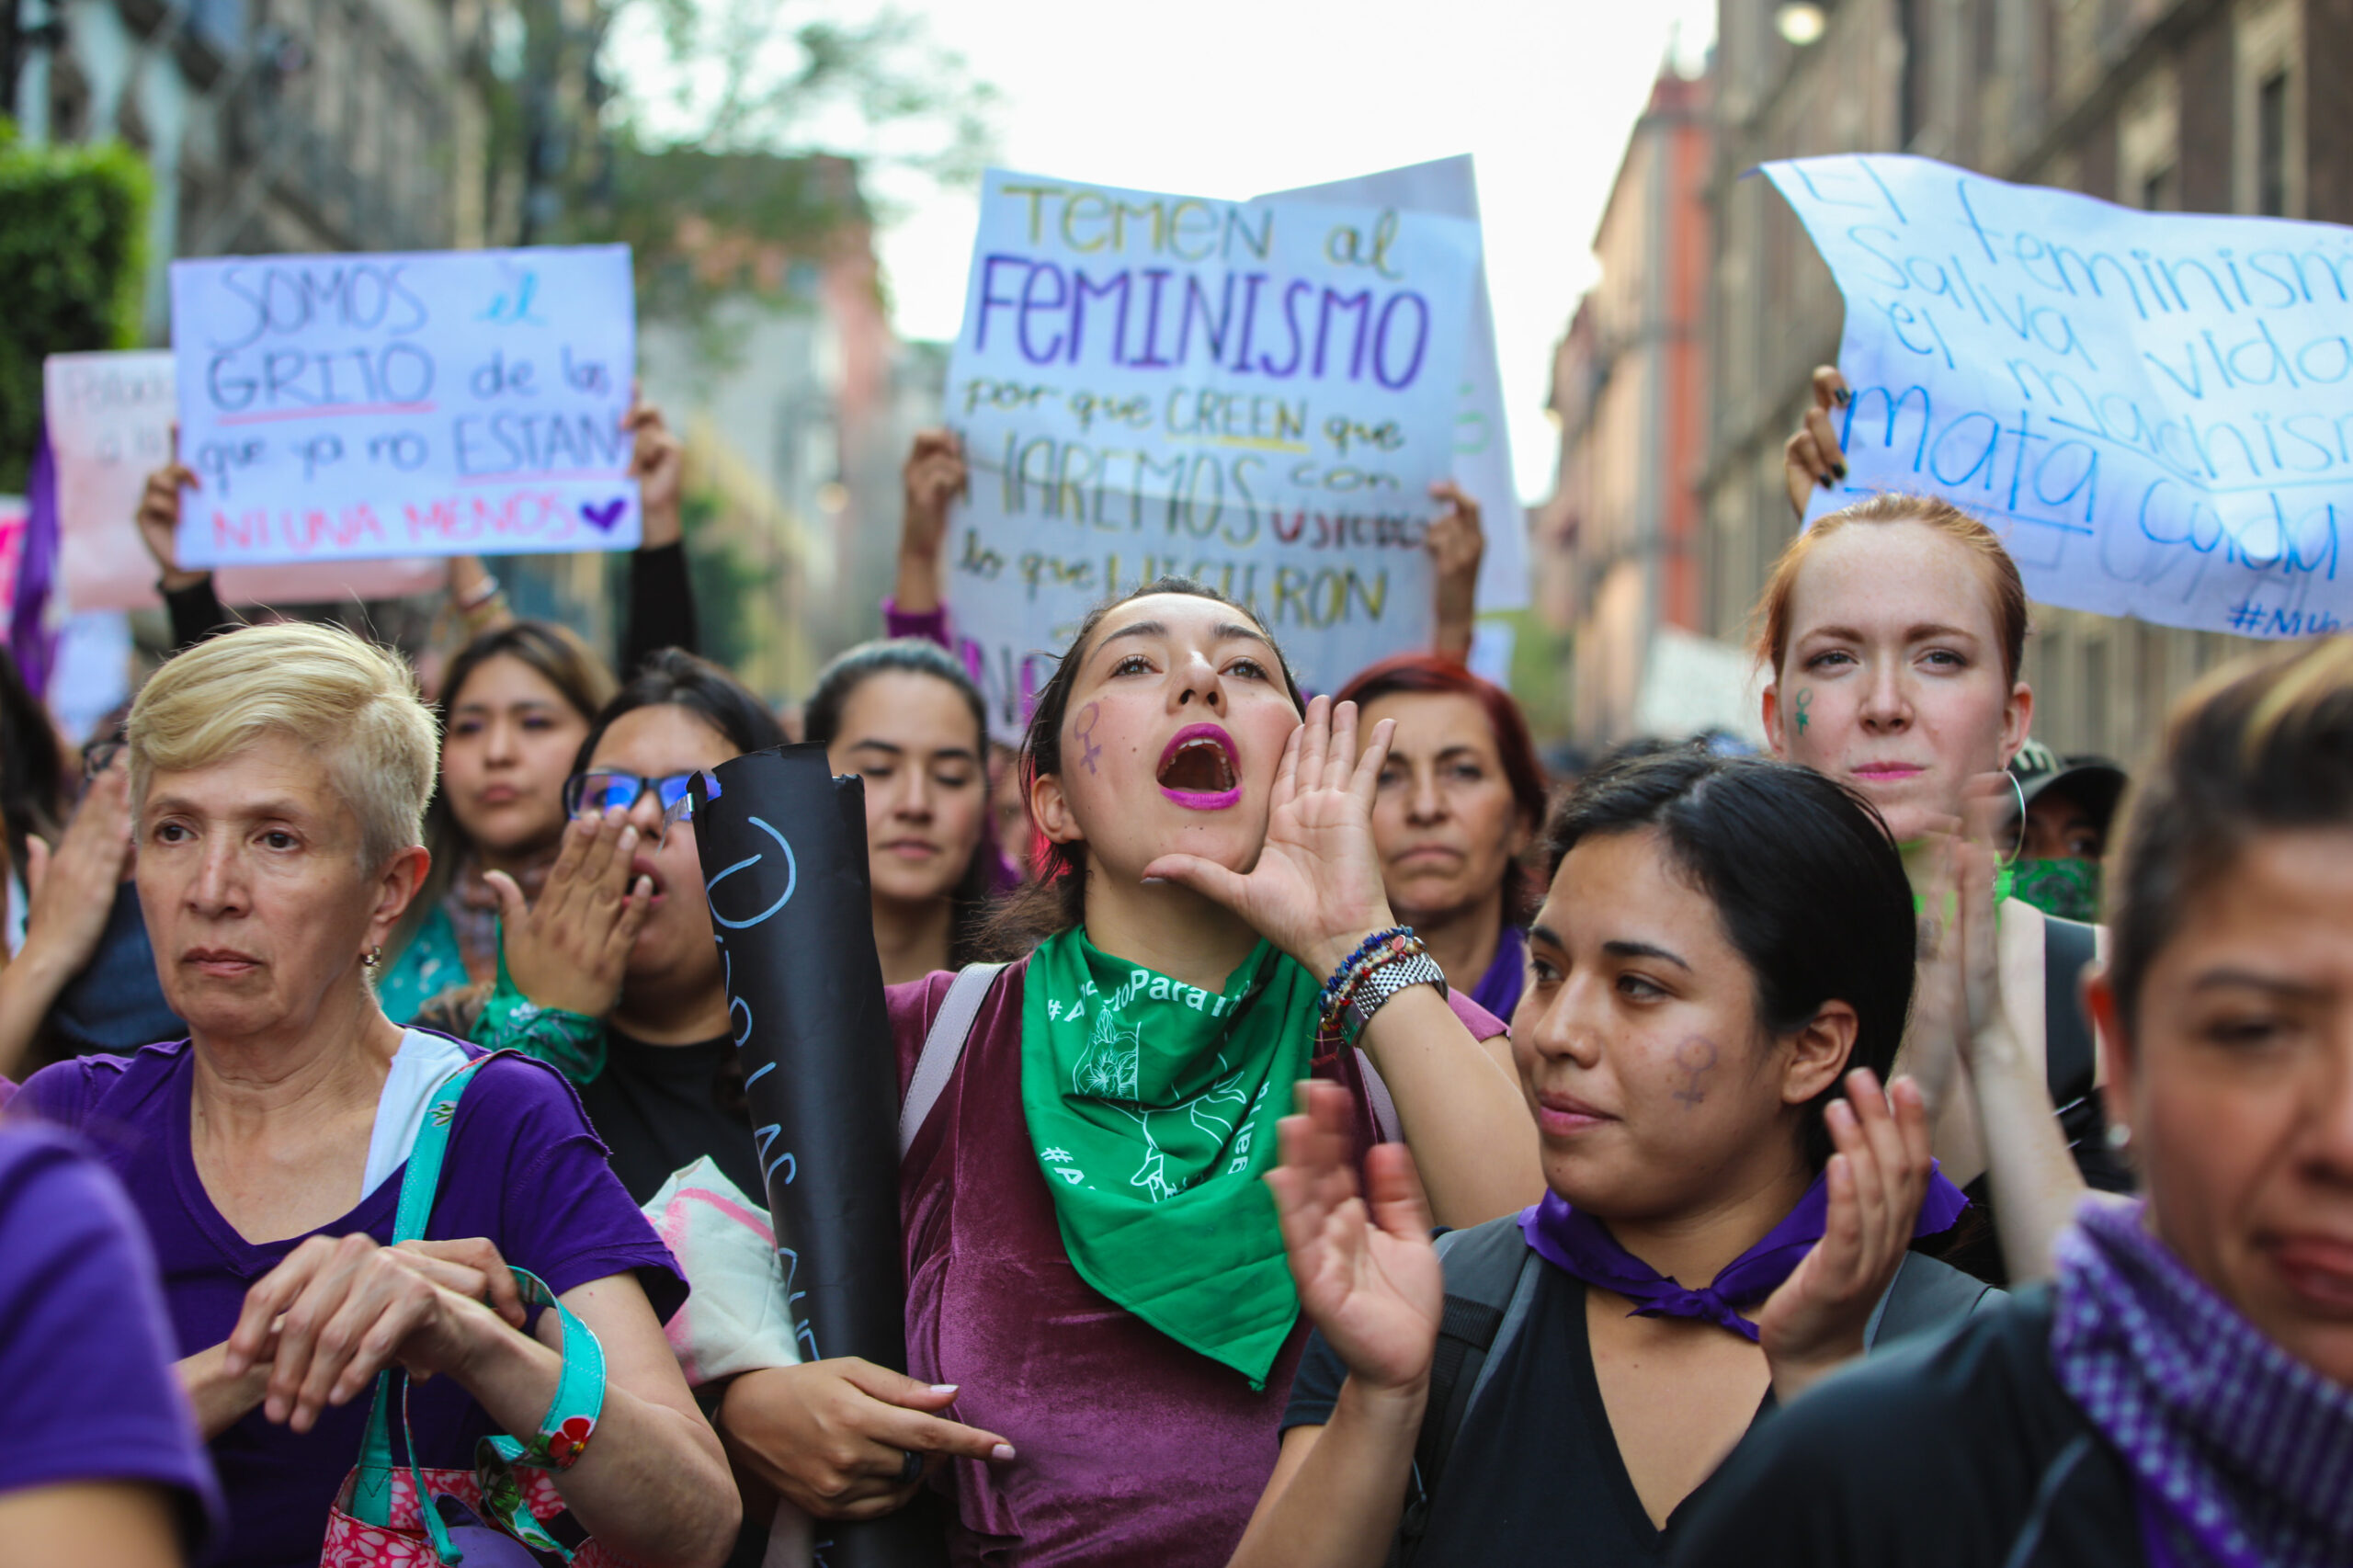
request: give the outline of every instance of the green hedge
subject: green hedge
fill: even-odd
[[[50,354],[134,347],[140,330],[151,176],[137,153],[120,143],[31,148],[17,141],[13,126],[0,119],[0,492],[21,494],[40,426],[44,358]]]

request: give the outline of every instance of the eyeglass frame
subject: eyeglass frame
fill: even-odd
[[[688,769],[675,774],[647,777],[621,767],[597,767],[573,774],[566,778],[562,792],[567,821],[599,818],[614,806],[608,803],[593,811],[583,811],[587,780],[593,778],[625,778],[632,781],[638,786],[625,810],[632,812],[650,791],[660,804],[662,790],[675,783],[680,790],[676,799],[663,805],[656,842],[664,842],[673,823],[692,821],[691,780],[700,769]]]

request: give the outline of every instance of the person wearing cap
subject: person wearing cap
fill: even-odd
[[[2023,813],[2012,884],[2013,894],[2054,916],[2088,923],[2097,921],[2101,893],[2101,862],[2110,823],[2128,778],[2121,768],[2107,758],[2086,755],[2061,757],[2040,742],[2028,741],[2007,768],[2017,787]]]

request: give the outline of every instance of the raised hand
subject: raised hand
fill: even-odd
[[[176,592],[206,580],[209,572],[182,570],[177,562],[176,538],[179,517],[181,490],[201,488],[198,474],[179,463],[177,452],[177,424],[171,427],[172,461],[148,474],[134,518],[144,544],[160,569],[163,589]]]
[[[1162,856],[1145,869],[1144,877],[1185,885],[1230,909],[1318,977],[1332,973],[1366,935],[1393,924],[1372,838],[1370,818],[1379,776],[1393,733],[1394,720],[1381,720],[1358,754],[1357,705],[1319,696],[1311,700],[1304,719],[1287,743],[1273,787],[1266,844],[1255,866],[1245,874],[1187,853]]]
[[[938,562],[945,541],[950,503],[967,489],[968,471],[957,435],[942,427],[917,431],[903,470],[904,511],[893,601],[900,612],[923,614],[937,608],[939,600]]]
[[[616,807],[599,818],[581,817],[566,825],[561,851],[536,903],[528,903],[517,883],[503,871],[486,874],[499,903],[504,954],[509,977],[525,996],[541,1007],[555,1007],[594,1017],[608,1015],[619,999],[630,950],[651,911],[652,880],[641,874],[631,887],[631,870],[639,835],[626,812]]]
[[[1784,445],[1785,484],[1793,508],[1802,518],[1815,490],[1846,479],[1846,461],[1831,415],[1832,410],[1844,408],[1852,395],[1836,367],[1816,367],[1812,379],[1813,402],[1796,430]]]
[[[1461,663],[1468,659],[1474,630],[1476,584],[1484,546],[1480,509],[1476,502],[1451,481],[1432,483],[1429,494],[1448,507],[1429,527],[1424,542],[1433,563],[1435,581],[1435,652]]]
[[[642,548],[656,548],[676,543],[682,538],[683,441],[670,431],[659,408],[642,399],[632,387],[633,402],[620,420],[622,428],[632,433],[633,441],[629,475],[639,482],[642,519]]]
[[[1409,1152],[1403,1143],[1379,1143],[1367,1155],[1370,1203],[1359,1197],[1349,1160],[1350,1097],[1340,1085],[1308,1080],[1298,1085],[1300,1111],[1279,1123],[1283,1162],[1267,1175],[1302,1307],[1358,1381],[1372,1392],[1426,1393],[1444,1301],[1443,1268],[1430,1240],[1431,1216]]]
[[[128,767],[118,763],[95,775],[53,851],[37,837],[28,838],[25,878],[28,897],[24,949],[39,949],[68,974],[87,964],[103,933],[131,851]]]
[[[1880,1299],[1891,1284],[1913,1237],[1932,1166],[1927,1115],[1916,1085],[1902,1078],[1883,1096],[1874,1074],[1859,1068],[1846,1077],[1847,1099],[1831,1104],[1824,1118],[1836,1150],[1824,1172],[1829,1202],[1824,1235],[1757,1312],[1756,1322],[1778,1397],[1785,1402],[1842,1363],[1862,1354],[1864,1330]]]

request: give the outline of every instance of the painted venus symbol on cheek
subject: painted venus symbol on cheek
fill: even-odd
[[[1808,712],[1813,696],[1812,688],[1802,688],[1797,694],[1794,706],[1798,733],[1802,734],[1805,733],[1809,723]]]
[[[1083,749],[1080,759],[1092,777],[1098,772],[1097,760],[1103,748],[1090,737],[1099,722],[1099,701],[1088,703],[1082,710],[1080,723],[1074,727],[1074,734],[1081,743]]]
[[[1678,1044],[1674,1053],[1674,1062],[1685,1075],[1685,1085],[1674,1092],[1674,1098],[1695,1108],[1704,1100],[1706,1093],[1703,1084],[1706,1075],[1713,1070],[1720,1059],[1720,1049],[1716,1042],[1705,1037],[1694,1036]]]

